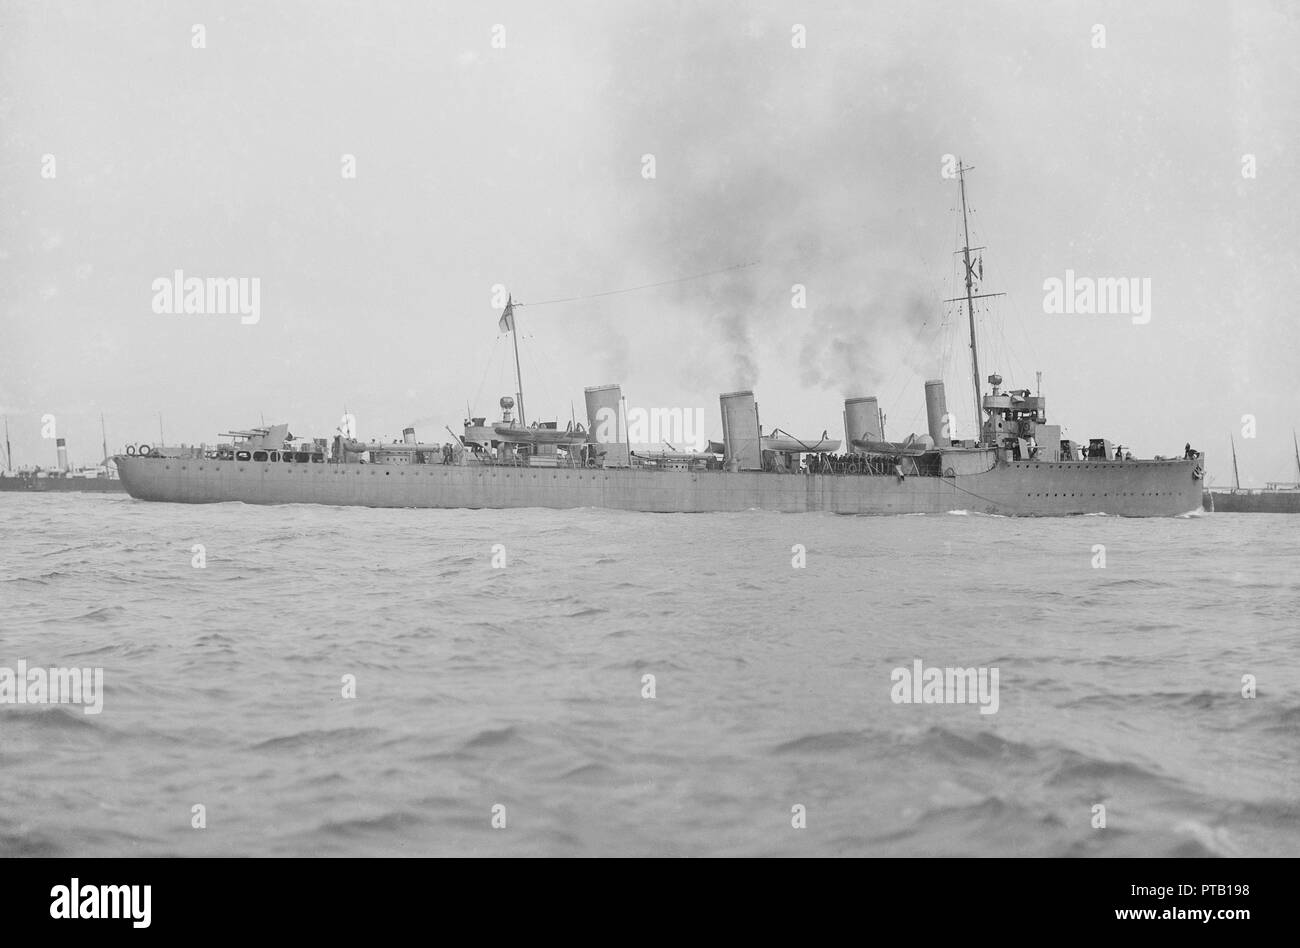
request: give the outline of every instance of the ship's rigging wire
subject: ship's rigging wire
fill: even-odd
[[[912,355],[922,338],[922,332],[929,321],[928,319],[922,323],[921,328],[914,337],[902,361],[898,364],[887,385],[881,392],[895,391],[893,398],[884,404],[889,405],[896,404],[901,398],[909,379],[903,379],[895,390],[893,387],[894,383],[905,368],[909,370]]]
[[[882,402],[882,406],[895,406],[901,400],[909,382],[920,376],[911,365],[912,354],[923,341],[939,352],[936,370],[939,379],[949,375],[949,360],[955,328],[950,318],[952,313],[951,304],[936,302],[930,310],[939,314],[938,323],[931,324],[932,316],[928,316],[917,330],[903,359],[897,364],[887,383],[881,389],[881,396],[888,400]],[[933,301],[941,301],[944,296],[945,278],[936,272],[922,253],[922,266],[933,282],[931,297]],[[920,408],[915,408],[907,426],[914,431],[921,414]],[[947,282],[956,282],[957,257],[952,255],[952,270]],[[960,240],[960,232],[954,222],[954,241]],[[899,380],[899,376],[905,372],[911,377]]]
[[[760,265],[761,261],[755,260],[710,271],[662,281],[590,294],[528,302],[512,301],[515,307],[531,306],[535,307],[539,306],[594,299],[688,282],[735,271],[752,268]],[[477,403],[481,398],[485,383],[497,354],[496,346],[502,337],[498,334],[494,343],[494,350],[489,355],[480,384],[475,394],[473,401]],[[550,399],[550,394],[545,385],[544,376],[530,350],[525,349],[545,394]],[[504,370],[504,361],[498,373],[498,388],[504,382],[500,377]],[[527,337],[535,343],[535,337]]]
[[[507,391],[514,396],[517,392],[516,379],[510,368],[510,360],[507,356],[498,361],[498,373],[496,385],[496,390],[499,394],[503,389]]]
[[[1042,361],[1034,343],[1034,336],[1027,331],[1027,322],[1023,317],[1023,313],[1018,295],[1007,292],[1010,313],[1016,320],[1018,332],[1016,338],[1023,341],[1028,350],[1028,355],[1038,369],[1042,369]],[[971,207],[972,227],[979,235],[979,242],[993,247],[994,242],[986,237],[982,224],[982,216],[976,208]],[[1015,285],[1016,281],[1012,278],[1010,266],[995,262],[991,270],[1004,275],[1006,279],[1000,280],[997,285],[1007,287]],[[1015,350],[1008,342],[1004,355],[1008,357],[1017,371],[1024,372],[1024,365],[1018,361]],[[1030,379],[1026,375],[1022,381],[1027,386]]]
[[[528,302],[515,301],[513,305],[518,307],[527,306],[539,306],[587,300],[677,284],[717,275],[728,272],[750,268],[760,265],[761,261],[756,260],[750,262],[737,264],[711,271],[678,278],[630,287],[583,295]]]
[[[532,351],[536,344],[535,336],[530,335],[526,337],[530,342],[530,346],[525,350],[532,369],[532,377],[538,379],[538,383],[546,400],[553,404],[554,400],[545,381],[545,376]],[[529,413],[534,415],[534,419],[540,423],[541,413]],[[555,364],[553,360],[546,359],[547,364]]]
[[[934,342],[936,336],[940,346],[938,373],[941,378],[949,374],[957,375],[957,354],[955,342],[959,321],[952,317],[964,311],[960,300],[944,308],[937,325],[926,334],[931,318],[925,318],[914,335],[903,359],[897,363],[889,383],[880,390],[888,393],[900,374],[906,371],[916,374],[910,367],[912,355],[923,340]],[[991,369],[997,373],[1000,362],[1015,372],[1022,384],[1029,382],[1024,369],[1008,339],[1005,326],[999,321],[990,319],[991,302],[982,300],[977,310],[974,331],[994,359]],[[540,306],[583,301],[674,285],[760,266],[760,259],[686,276],[593,293],[528,302],[514,301],[515,306]],[[977,209],[972,205],[969,210],[971,236],[977,245],[983,238],[982,219]],[[1011,308],[1019,328],[1021,336],[1033,351],[1032,339],[1027,330],[1019,307],[1014,301]],[[530,349],[526,349],[531,366],[547,397],[544,374]],[[474,400],[481,398],[484,384],[494,359],[490,356]],[[957,284],[960,261],[953,254],[951,280]],[[907,383],[906,378],[887,404],[897,404]],[[954,245],[961,246],[962,236],[954,217]],[[965,488],[956,488],[989,503],[993,501]],[[914,427],[921,416],[918,408],[910,419],[909,427]],[[976,395],[981,392],[981,379],[973,379]],[[985,279],[981,257],[981,283]],[[501,337],[497,336],[492,357]],[[923,268],[929,269],[922,256]],[[1031,351],[1031,356],[1037,359],[1037,353]],[[993,268],[996,273],[1003,268]]]
[[[494,356],[495,356],[502,336],[496,335],[493,345],[493,350],[485,361],[484,371],[478,387],[474,395],[473,402],[477,403],[481,398],[488,374],[494,362]]]
[[[928,342],[933,346],[937,337],[942,342],[945,318],[941,317],[938,323],[930,328],[928,336],[925,330],[932,325],[933,309],[929,308],[932,315],[926,317],[916,331],[902,360],[896,363],[895,368],[888,381],[880,390],[880,395],[888,400],[881,403],[886,406],[895,405],[901,398],[910,379],[905,378],[895,387],[901,373],[906,371],[914,378],[917,374],[911,363],[912,355],[921,342]],[[935,271],[925,255],[920,254],[923,271],[930,275],[934,283],[931,290],[931,300],[942,300],[943,277],[934,275]],[[892,399],[888,399],[888,394],[891,390],[895,393]],[[914,414],[911,424],[915,423],[916,415]],[[942,361],[939,371],[942,377]]]
[[[924,340],[933,341],[931,337],[938,336],[943,346],[939,360],[939,372],[941,376],[948,372],[955,354],[952,341],[956,326],[951,319],[954,310],[947,310],[941,318],[938,326],[930,330],[930,338],[925,335],[930,322],[927,317],[913,337],[904,358],[900,361],[882,391],[891,391],[899,375],[910,366],[911,359],[918,345]],[[582,301],[679,284],[761,265],[762,261],[755,260],[692,275],[589,294],[585,294],[534,301],[514,301],[515,306],[540,306]],[[907,384],[904,379],[894,397],[885,404],[895,404],[902,396],[902,388]],[[544,378],[536,361],[530,351],[528,357],[534,369],[538,369],[538,378]],[[957,259],[953,256],[953,278],[956,278]],[[911,422],[914,426],[919,416],[919,410],[914,413]],[[960,236],[955,228],[954,233],[955,242]],[[481,396],[482,382],[476,397]],[[981,314],[986,309],[982,305]],[[1005,345],[1005,333],[1002,340]]]
[[[956,483],[955,478],[952,486],[957,490],[977,498],[989,504],[996,506],[997,502],[993,500],[961,486]]]

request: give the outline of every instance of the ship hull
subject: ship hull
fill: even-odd
[[[1300,491],[1264,491],[1256,493],[1219,491],[1207,491],[1203,501],[1205,509],[1217,513],[1277,513],[1300,514]]]
[[[944,477],[780,474],[753,472],[538,468],[472,465],[385,465],[350,463],[299,464],[152,458],[117,457],[119,476],[132,497],[146,501],[184,503],[241,502],[255,504],[311,503],[333,505],[446,508],[592,507],[663,513],[759,510],[876,515],[934,513],[961,510],[1011,516],[1061,516],[1101,513],[1129,516],[1173,516],[1201,509],[1202,486],[1192,473],[1201,461],[1070,462],[1003,462],[984,472]]]

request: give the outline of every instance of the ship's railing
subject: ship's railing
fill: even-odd
[[[892,456],[859,454],[825,455],[808,455],[802,469],[791,473],[858,476],[941,476],[937,457]]]
[[[589,464],[585,466],[580,459],[548,459],[547,463],[530,463],[528,458],[514,456],[494,457],[485,453],[472,453],[462,462],[458,455],[449,459],[439,458],[429,461],[420,462],[421,465],[486,467],[520,469],[524,468],[537,470],[556,469],[574,470],[593,467]]]
[[[904,457],[896,458],[865,456],[827,456],[809,456],[808,463],[796,469],[783,469],[779,467],[746,473],[761,473],[774,475],[852,477],[856,476],[895,477],[902,475],[908,477],[937,477],[941,474],[936,459]],[[688,468],[691,473],[709,474],[726,472],[726,465],[719,463],[715,465]],[[681,473],[683,469],[678,467],[639,464],[633,468],[638,471],[657,471]]]
[[[798,476],[815,475],[830,476],[939,476],[940,472],[924,458],[878,456],[874,455],[811,455],[806,455],[804,464],[795,469],[774,469],[762,472]],[[483,466],[497,468],[547,470],[591,470],[602,469],[598,463],[577,458],[547,458],[545,464],[533,463],[535,459],[517,456],[496,457],[483,453],[471,455],[462,462],[459,456],[435,458],[420,462],[418,466]],[[172,447],[165,456],[155,451],[148,458],[170,459],[248,460],[237,457],[238,450],[229,445],[181,445],[179,451]],[[348,463],[341,459],[314,452],[279,451],[281,463],[288,460],[331,464]],[[648,472],[665,472],[680,473],[684,470],[679,465],[635,464],[633,470]],[[725,472],[725,465],[718,463],[707,466],[692,464],[687,470],[693,473]],[[253,463],[271,463],[258,460]]]

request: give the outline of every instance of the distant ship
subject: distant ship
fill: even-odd
[[[982,395],[973,300],[994,294],[975,294],[976,271],[966,220],[965,166],[958,165],[966,272],[964,300],[969,322],[978,439],[954,440],[942,380],[926,381],[927,433],[888,442],[875,396],[848,398],[843,405],[844,439],[798,438],[776,428],[763,433],[754,394],[749,389],[720,395],[722,440],[701,451],[632,451],[619,385],[586,388],[587,424],[526,423],[522,388],[500,400],[501,418],[470,417],[452,443],[421,443],[412,427],[394,444],[358,441],[349,430],[329,438],[295,439],[285,424],[225,432],[230,441],[196,448],[130,446],[114,459],[127,492],[140,500],[188,503],[243,502],[446,508],[593,507],[652,512],[769,511],[856,514],[936,514],[959,510],[1010,516],[1059,516],[1103,513],[1126,516],[1175,516],[1201,509],[1204,458],[1188,445],[1180,456],[1135,460],[1103,437],[1083,445],[1062,438],[1061,426],[1047,424],[1045,398],[1026,389],[1004,390],[999,374],[988,375],[989,392]],[[518,382],[518,334],[511,300],[499,324],[513,335]]]
[[[123,493],[126,489],[121,480],[115,476],[107,452],[106,437],[104,447],[105,461],[102,465],[74,470],[68,460],[66,439],[56,437],[57,467],[53,470],[47,470],[37,467],[29,469],[9,470],[12,466],[7,418],[5,426],[6,470],[0,473],[0,492],[72,492]]]
[[[1285,513],[1300,514],[1300,482],[1268,482],[1263,489],[1241,489],[1234,443],[1230,438],[1233,464],[1233,487],[1229,489],[1211,489],[1206,491],[1203,499],[1204,509],[1218,513]],[[1300,445],[1293,430],[1293,442],[1298,477],[1300,477]]]
[[[17,471],[0,473],[0,492],[12,492],[21,491],[41,493],[50,492],[123,493],[127,490],[120,478],[102,476],[80,472],[65,474],[43,471]]]

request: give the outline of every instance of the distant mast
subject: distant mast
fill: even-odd
[[[1295,456],[1297,467],[1297,471],[1298,483],[1300,483],[1300,442],[1297,442],[1295,429],[1293,429],[1293,444],[1295,447]]]
[[[1234,491],[1240,490],[1240,485],[1238,472],[1237,457],[1235,451],[1235,440],[1230,436],[1230,443],[1233,463],[1234,483]]]
[[[107,449],[106,430],[103,413],[101,411],[101,428],[103,455],[103,461],[106,477],[108,472],[108,463],[109,457]]]
[[[969,243],[969,236],[964,175],[965,171],[974,170],[972,166],[966,166],[959,161],[958,167],[959,187],[962,204],[963,228],[964,245],[960,251],[963,255],[965,266],[965,296],[944,301],[955,302],[965,299],[967,306],[973,376],[974,404],[974,416],[976,428],[976,443],[982,441],[984,419],[983,415],[981,393],[981,381],[973,306],[973,299],[1005,295],[1001,293],[973,294],[975,271],[970,251],[986,249],[982,247],[972,248]]]
[[[5,436],[6,458],[6,470],[13,470],[12,462],[7,415],[5,417]]]

